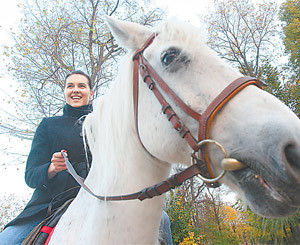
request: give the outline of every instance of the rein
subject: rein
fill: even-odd
[[[105,201],[119,201],[134,200],[138,199],[141,201],[157,196],[161,195],[179,186],[184,182],[189,179],[193,178],[195,176],[200,174],[202,166],[198,163],[191,166],[178,173],[173,175],[167,179],[157,184],[147,188],[135,193],[125,195],[113,196],[103,196],[95,194],[84,182],[84,179],[79,176],[74,169],[72,165],[65,155],[65,152],[61,151],[66,163],[67,170],[84,190],[90,194],[98,199]]]
[[[99,199],[105,201],[109,201],[142,200],[161,195],[166,192],[179,186],[187,180],[197,176],[203,180],[209,187],[217,187],[221,185],[218,182],[225,174],[228,171],[240,170],[244,167],[240,162],[235,159],[229,158],[223,146],[217,142],[209,138],[209,131],[213,120],[216,115],[224,106],[228,101],[244,88],[250,85],[255,85],[260,88],[265,85],[255,78],[246,76],[237,79],[231,83],[212,101],[202,115],[198,113],[184,103],[165,82],[156,72],[143,55],[144,50],[150,45],[158,34],[154,33],[150,37],[145,43],[141,49],[137,50],[133,57],[134,64],[133,75],[133,99],[135,122],[136,129],[139,140],[145,151],[155,158],[147,149],[141,140],[138,128],[138,107],[139,85],[139,74],[162,106],[162,111],[180,136],[186,140],[192,150],[191,157],[191,166],[180,172],[173,175],[167,179],[157,184],[132,194],[115,196],[102,196],[94,194],[84,183],[84,181],[76,172],[62,150],[61,152],[65,160],[68,171],[79,184],[85,190],[90,194]],[[163,96],[159,89],[163,90],[166,95],[179,107],[187,114],[199,123],[198,132],[198,141],[192,134],[175,112],[171,106]],[[219,147],[225,156],[221,163],[223,170],[216,178],[213,173],[208,155],[207,144],[214,144]]]

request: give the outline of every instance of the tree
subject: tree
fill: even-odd
[[[237,66],[243,74],[255,77],[261,77],[261,72],[260,68],[263,60],[267,57],[274,56],[274,37],[276,33],[277,22],[276,21],[277,5],[273,2],[262,2],[256,6],[249,0],[231,0],[225,1],[219,0],[215,0],[215,10],[208,15],[205,20],[208,24],[209,39],[208,43],[219,55]]]
[[[206,191],[205,200],[202,204],[200,208],[201,212],[198,211],[198,215],[197,218],[199,219],[197,223],[199,227],[203,234],[203,239],[205,243],[210,243],[213,241],[214,244],[238,244],[237,236],[235,236],[233,231],[230,230],[230,226],[226,222],[227,217],[226,210],[226,206],[221,197],[226,195],[227,190],[222,188],[212,189],[207,188]]]
[[[171,192],[168,197],[166,206],[166,210],[170,218],[172,234],[174,243],[183,245],[192,244],[238,244],[246,242],[250,244],[264,244],[268,243],[273,244],[299,244],[299,236],[300,232],[299,225],[299,212],[293,216],[279,219],[269,219],[260,217],[244,207],[244,205],[239,199],[234,205],[225,204],[221,197],[225,195],[226,189],[221,188],[212,190],[204,189],[204,186],[195,180],[193,189],[189,181],[181,187]],[[201,193],[197,198],[193,198],[190,190],[196,191],[199,183]]]
[[[196,179],[191,179],[183,183],[181,187],[176,189],[169,194],[167,200],[166,206],[166,210],[170,218],[172,235],[174,244],[200,244],[202,241],[202,233],[197,224],[197,206],[203,202],[203,196],[204,184]],[[182,170],[181,167],[177,167],[174,171],[178,172]]]
[[[290,62],[293,67],[297,77],[298,83],[299,85],[300,73],[300,27],[299,29],[300,23],[300,0],[288,0],[283,3],[280,9],[280,18],[283,22],[284,42],[286,52],[290,54]]]
[[[300,27],[300,0],[288,0],[284,3],[283,3],[280,9],[280,17],[283,23],[284,40],[285,50],[289,55],[290,65],[292,69],[288,81],[285,86],[285,88],[288,94],[289,100],[288,104],[293,111],[300,117]]]
[[[280,81],[280,73],[276,67],[273,67],[271,63],[267,60],[268,61],[265,61],[261,68],[262,74],[261,78],[268,86],[264,89],[267,89],[265,90],[271,93],[282,101],[287,102],[286,97],[283,90],[284,86],[283,85]]]
[[[246,240],[244,236],[245,236],[245,232],[241,232],[241,228],[245,228],[245,224],[244,223],[241,227],[240,216],[238,210],[237,210],[230,206],[226,205],[224,205],[222,209],[222,214],[224,221],[224,226],[227,226],[231,232],[236,238],[240,238],[239,240],[241,241]],[[240,237],[241,233],[243,235]]]
[[[12,34],[16,43],[11,47],[6,47],[4,54],[12,61],[7,67],[20,85],[16,93],[20,97],[14,100],[18,112],[14,114],[7,112],[6,117],[1,119],[0,128],[2,132],[8,132],[13,135],[27,139],[31,138],[41,118],[56,115],[61,112],[64,102],[62,91],[65,75],[72,70],[80,69],[90,74],[96,95],[102,94],[112,79],[116,60],[124,50],[118,47],[105,24],[104,15],[114,15],[121,19],[138,22],[148,26],[160,19],[163,13],[158,9],[148,9],[132,0],[121,1],[93,0],[56,0],[52,1],[42,0],[29,0],[20,6],[24,12],[24,17],[21,22],[18,32]]]
[[[285,88],[288,94],[288,99],[289,97],[288,103],[287,105],[294,111],[299,118],[300,118],[300,80],[290,80],[292,81],[288,81],[285,85]]]
[[[256,77],[262,80],[268,85],[265,89],[277,97],[287,105],[300,117],[300,80],[299,76],[295,76],[285,64],[277,65],[276,54],[281,54],[280,33],[277,17],[277,5],[273,2],[263,2],[255,6],[250,0],[228,0],[230,1],[215,0],[215,10],[210,13],[207,17],[209,37],[208,43],[219,55],[233,64],[245,75]],[[285,33],[286,35],[284,44],[287,50],[293,50],[291,62],[294,61],[295,67],[299,68],[299,64],[295,62],[300,60],[296,55],[299,50],[299,41],[299,30],[293,30],[299,26],[299,0],[288,0],[281,8],[281,19],[286,22]],[[292,49],[288,44],[295,44]],[[287,23],[294,23],[290,27]]]
[[[270,61],[265,60],[261,68],[262,74],[260,79],[264,81],[268,86],[263,89],[269,92],[275,96],[283,102],[300,118],[300,84],[298,80],[293,80],[293,76],[289,77],[285,75],[282,75],[278,68],[272,66]]]
[[[193,243],[200,243],[202,237],[198,235],[195,236],[195,227],[193,226],[193,222],[192,218],[194,213],[189,201],[185,200],[182,194],[183,188],[171,192],[168,200],[167,207],[167,212],[170,218],[171,225],[172,237],[174,244],[187,244],[192,240]]]

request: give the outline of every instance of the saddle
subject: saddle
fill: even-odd
[[[47,245],[53,232],[56,225],[61,217],[74,199],[74,198],[67,200],[64,204],[49,216],[39,224],[30,232],[22,243],[22,245]]]
[[[47,214],[47,218],[45,219],[32,230],[27,236],[22,243],[22,245],[47,245],[54,230],[54,229],[61,217],[65,212],[77,194],[73,195],[75,191],[79,191],[80,187],[81,186],[77,185],[66,190],[54,197],[51,201],[48,206]],[[74,166],[80,175],[80,178],[84,179],[87,175],[89,171],[89,168],[85,162],[81,162],[79,163],[75,163]]]

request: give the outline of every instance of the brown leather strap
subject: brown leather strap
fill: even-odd
[[[151,157],[155,158],[147,149],[144,145],[140,137],[138,123],[138,109],[139,89],[139,67],[140,63],[139,58],[142,53],[143,53],[144,49],[148,47],[153,41],[157,34],[155,33],[153,33],[147,40],[143,46],[143,47],[136,51],[134,56],[133,57],[134,66],[133,69],[133,103],[134,109],[135,127],[139,141],[140,141],[140,143],[144,149]]]
[[[226,87],[210,104],[202,115],[200,120],[199,123],[199,131],[198,140],[201,141],[210,137],[207,134],[207,127],[209,128],[211,124],[211,123],[215,116],[228,101],[244,88],[249,85],[255,85],[261,88],[263,85],[260,81],[255,78],[247,76],[245,76],[235,80]]]
[[[245,76],[240,78],[239,78],[234,81],[225,88],[211,103],[207,108],[201,117],[201,119],[199,122],[198,138],[199,142],[205,139],[209,139],[209,132],[212,122],[216,115],[224,106],[228,101],[244,88],[250,85],[255,85],[260,88],[264,85],[260,81],[252,77]],[[203,151],[202,149],[202,159],[206,159],[207,167],[212,178],[215,178],[214,174],[210,165],[210,162],[208,154],[207,145]]]
[[[162,90],[171,97],[180,105],[184,105],[184,111],[190,115],[194,118],[200,118],[200,115],[187,106],[182,101],[168,86],[156,73],[155,77],[157,78],[153,79],[153,72],[155,72],[148,62],[140,56],[140,63],[143,63],[140,67],[140,73],[144,81],[148,86],[148,88],[152,91],[162,107],[162,111],[167,117],[167,118],[175,129],[179,132],[180,136],[185,139],[192,149],[195,151],[199,150],[196,139],[192,135],[190,131],[184,124],[180,119],[167,101],[163,96],[156,85],[156,82]]]
[[[199,161],[195,164],[187,168],[179,173],[173,175],[167,179],[157,184],[147,188],[135,193],[125,195],[113,196],[104,196],[98,195],[93,192],[89,188],[82,179],[76,172],[72,165],[67,158],[64,152],[61,151],[66,163],[67,169],[68,171],[82,188],[90,194],[98,199],[105,201],[119,201],[132,200],[139,199],[140,201],[164,194],[170,190],[175,188],[181,185],[185,181],[195,176],[200,173],[204,165],[203,161]]]
[[[145,69],[147,70],[147,75],[151,76],[151,77],[167,95],[171,97],[176,104],[190,116],[196,120],[199,121],[201,115],[196,112],[191,108],[184,103],[174,92],[166,83],[156,72],[150,64],[144,57],[143,55],[140,55],[140,63],[143,64],[141,71],[141,74],[143,69],[145,73],[146,72]]]
[[[144,145],[140,137],[138,123],[138,108],[139,90],[139,82],[135,82],[135,81],[139,81],[139,62],[138,60],[134,60],[133,79],[133,97],[134,115],[134,119],[135,127],[139,141],[141,145],[144,149],[151,157],[155,158],[147,149]]]

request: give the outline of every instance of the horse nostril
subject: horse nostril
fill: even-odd
[[[287,160],[290,165],[290,166],[295,173],[293,174],[300,174],[300,148],[295,146],[296,145],[290,144],[285,147],[285,155]]]

